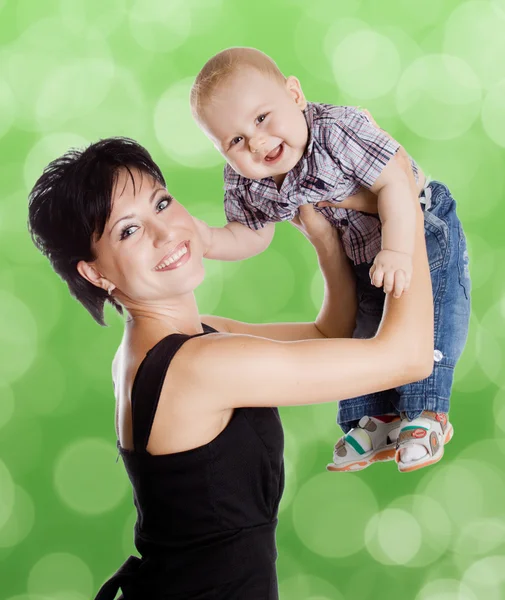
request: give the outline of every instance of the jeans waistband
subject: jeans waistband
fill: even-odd
[[[431,206],[432,191],[430,187],[429,187],[432,182],[432,178],[426,175],[424,186],[419,196],[420,203],[424,205],[424,210],[428,210]]]

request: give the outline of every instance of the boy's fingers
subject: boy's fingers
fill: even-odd
[[[395,276],[393,271],[389,271],[385,273],[384,278],[384,292],[387,294],[391,293],[394,287]]]
[[[384,273],[381,268],[377,267],[371,279],[372,284],[376,286],[377,287],[382,287],[384,275]]]
[[[393,294],[395,298],[399,298],[405,288],[405,274],[403,270],[400,270],[395,273],[394,282],[394,289]]]

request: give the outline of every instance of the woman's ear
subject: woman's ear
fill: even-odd
[[[114,284],[102,276],[95,266],[91,263],[86,262],[82,260],[77,264],[77,270],[81,276],[95,286],[104,290],[109,293],[110,288],[114,289]]]
[[[300,82],[297,78],[293,76],[289,76],[286,80],[285,84],[288,92],[290,93],[298,107],[302,110],[306,109],[307,103]]]

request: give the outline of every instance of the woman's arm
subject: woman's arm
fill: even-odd
[[[278,342],[246,335],[217,334],[204,336],[189,341],[181,351],[179,359],[179,376],[190,382],[193,390],[217,407],[227,408],[242,406],[273,406],[317,403],[342,399],[391,388],[427,377],[433,368],[433,306],[430,277],[426,253],[422,212],[416,200],[416,233],[414,259],[414,273],[410,290],[400,298],[386,297],[383,319],[375,337],[368,340],[346,339],[320,339],[291,342]]]
[[[337,230],[317,211],[310,205],[300,206],[299,215],[292,222],[305,236],[315,248],[324,284],[324,299],[318,315],[313,323],[290,323],[250,324],[221,317],[207,316],[203,317],[203,321],[222,332],[252,335],[280,341],[289,341],[335,337],[350,337],[354,329],[357,306],[355,280],[352,268],[340,241]]]

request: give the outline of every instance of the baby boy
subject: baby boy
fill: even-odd
[[[416,209],[411,194],[419,195],[425,215],[425,230],[433,286],[436,316],[434,370],[428,379],[395,389],[340,402],[338,420],[346,435],[337,442],[329,471],[359,470],[375,462],[395,459],[401,471],[411,471],[439,461],[454,430],[447,417],[454,366],[463,349],[468,327],[470,288],[465,240],[450,191],[440,182],[428,182],[413,160],[403,161],[400,144],[372,123],[367,113],[356,108],[307,102],[297,77],[285,77],[271,58],[252,48],[230,48],[209,59],[197,77],[191,92],[191,106],[195,120],[226,160],[224,206],[228,224],[220,229],[201,225],[207,247],[206,258],[237,261],[265,251],[272,239],[276,221],[292,220],[301,204],[318,204],[326,218],[339,230],[346,253],[354,265],[358,289],[358,313],[354,337],[366,338],[374,336],[381,318],[385,292],[398,297],[408,290],[412,273],[412,259]],[[377,195],[378,216],[337,206],[364,187]]]

